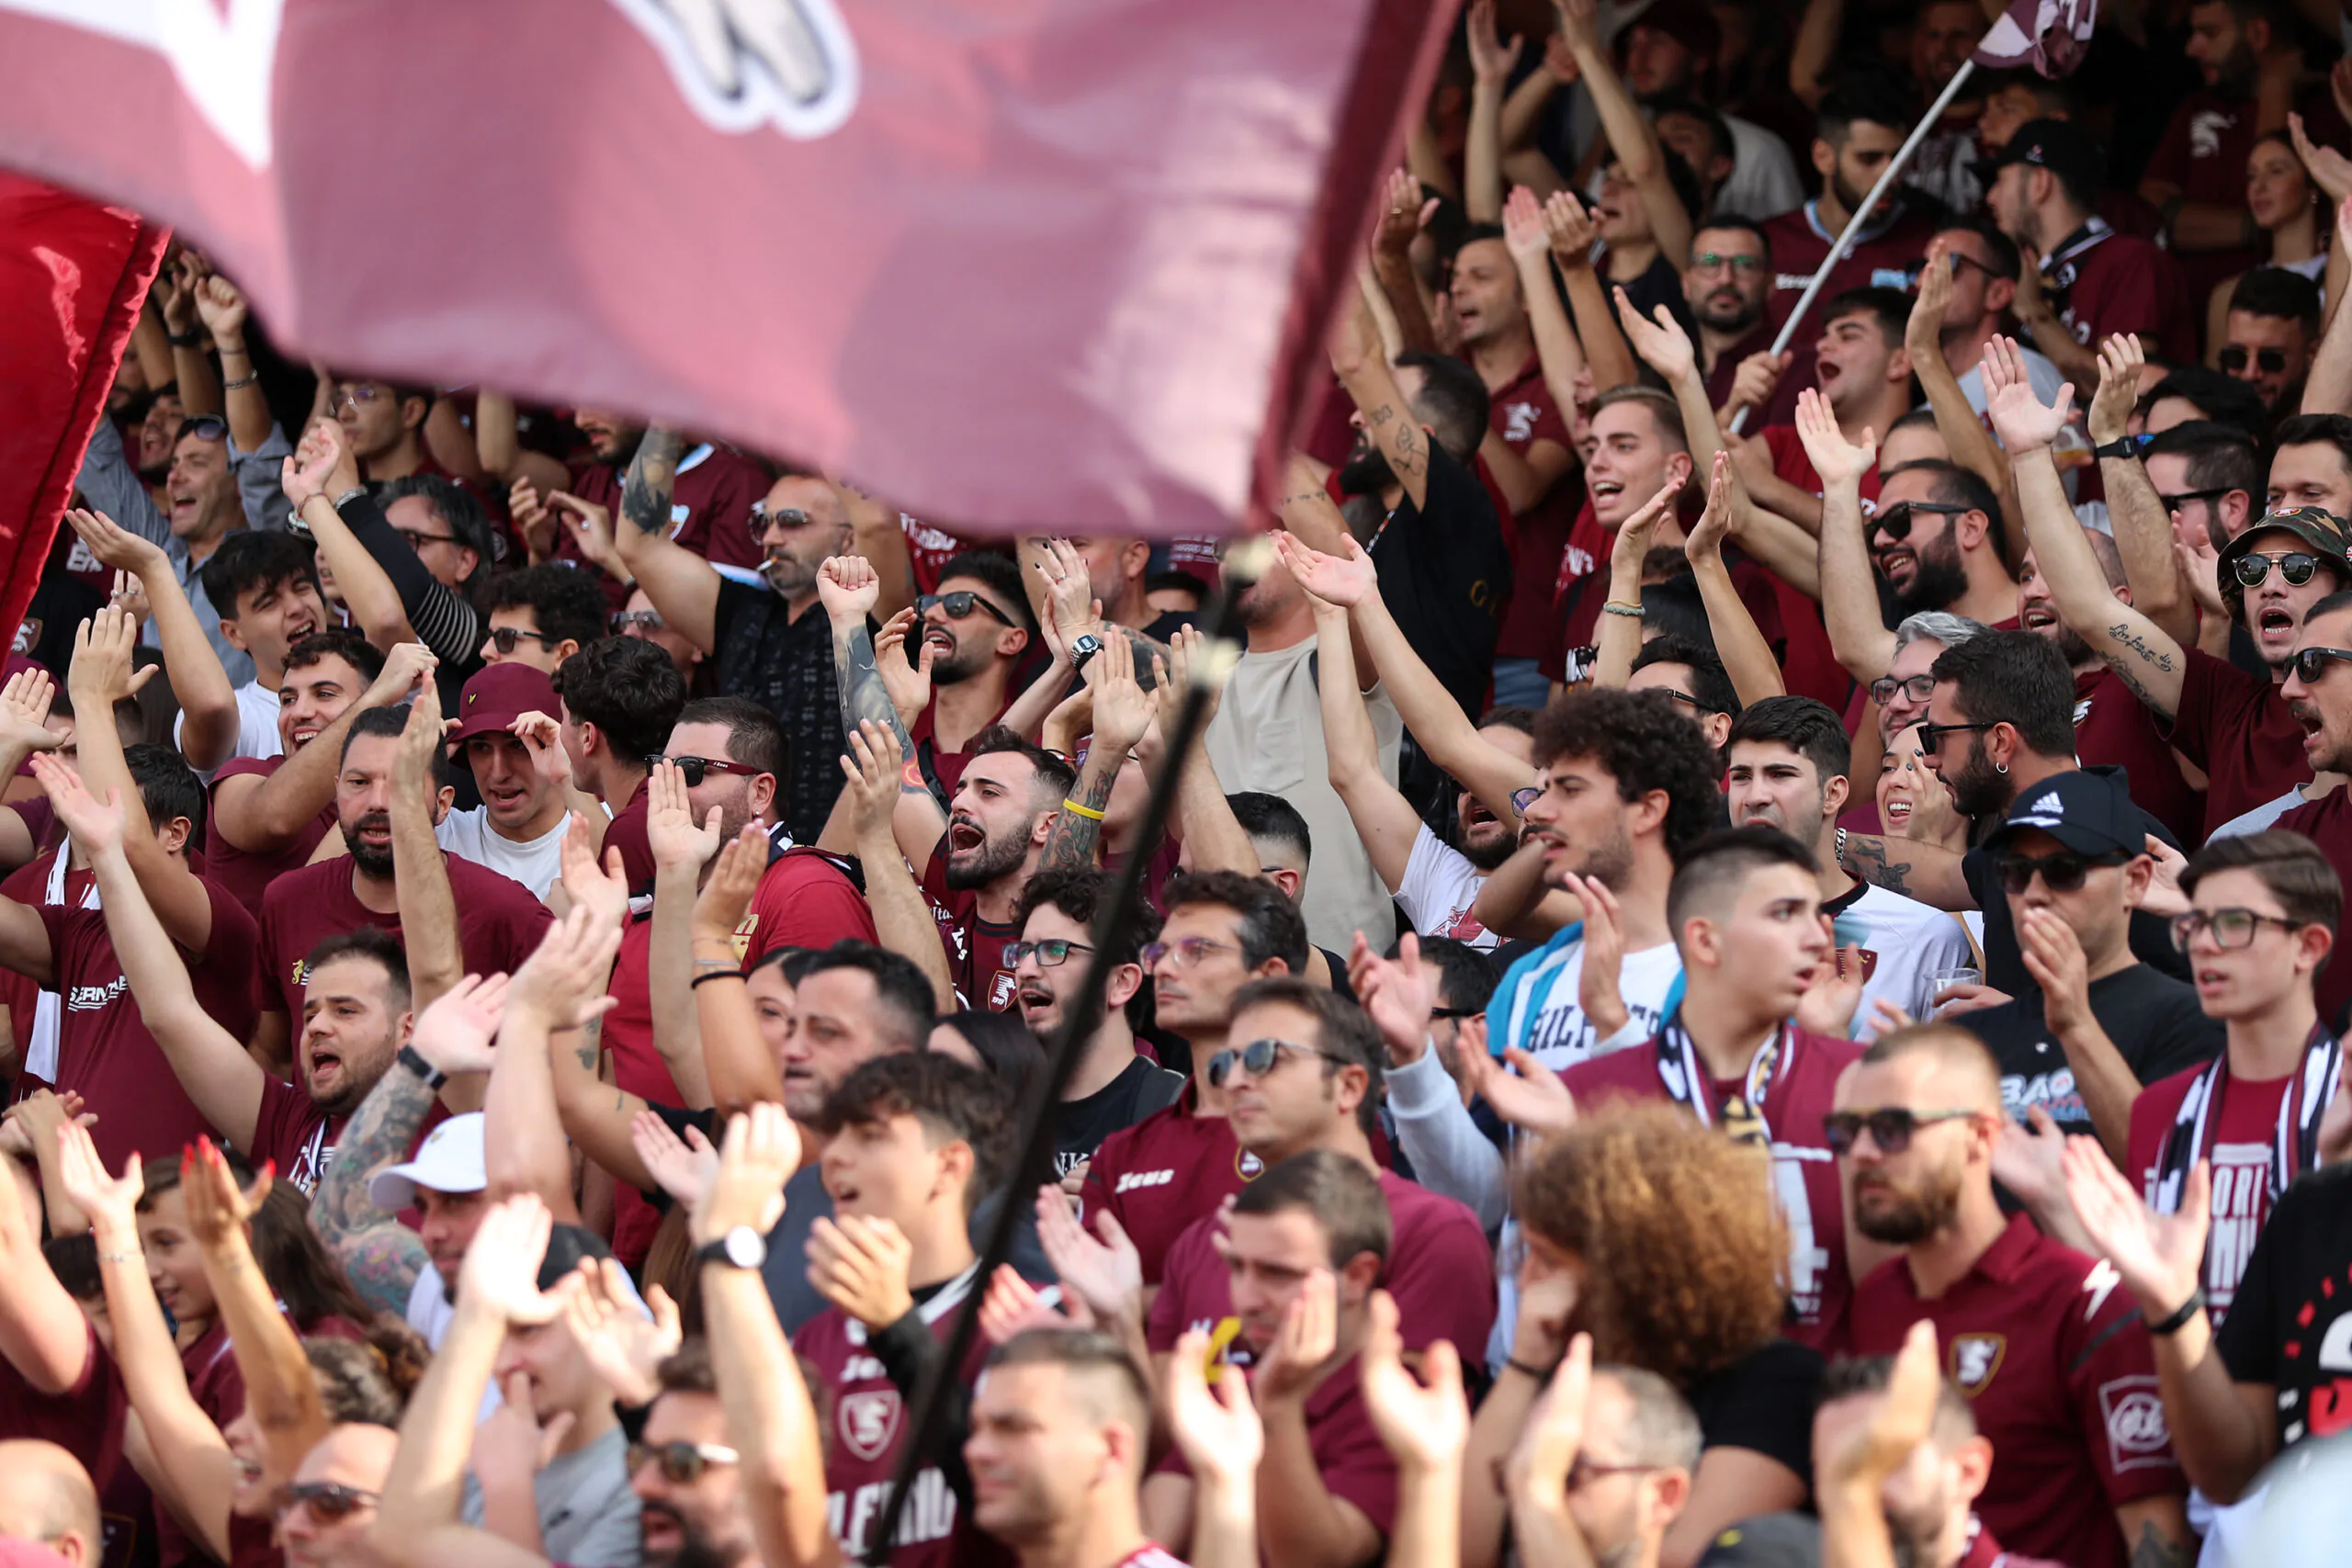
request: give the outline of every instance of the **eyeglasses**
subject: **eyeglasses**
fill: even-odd
[[[973,591],[956,591],[942,594],[923,594],[917,599],[918,614],[926,614],[934,605],[940,607],[948,619],[959,622],[967,618],[978,609],[1010,628],[1016,624],[1006,614]]]
[[[767,510],[765,501],[752,503],[749,519],[749,529],[752,541],[756,544],[763,542],[770,526],[781,526],[789,530],[806,526],[810,521],[808,514],[800,508],[781,508],[772,513]]]
[[[2064,851],[2040,856],[2018,853],[2003,854],[1997,863],[2005,889],[2012,896],[2024,895],[2037,872],[2051,893],[2066,894],[2082,889],[2090,868],[2121,865],[2132,857],[2115,853],[2087,857],[2071,852]]]
[[[561,639],[548,634],[513,626],[491,628],[487,634],[488,638],[502,655],[513,655],[522,638],[528,637],[537,641],[544,648],[552,648],[559,645]]]
[[[192,435],[207,441],[218,441],[227,436],[229,428],[224,419],[217,415],[204,414],[185,419],[179,427],[176,439]]]
[[[1155,942],[1145,945],[1139,955],[1146,968],[1155,967],[1165,958],[1174,955],[1180,967],[1191,968],[1199,964],[1209,953],[1216,951],[1238,951],[1237,944],[1195,936],[1182,938],[1175,942]]]
[[[389,389],[371,383],[347,384],[336,391],[331,406],[337,411],[347,405],[355,407],[376,400],[379,397],[387,395]]]
[[[614,636],[628,636],[633,628],[642,628],[648,632],[662,630],[666,625],[658,610],[647,608],[640,610],[616,612],[611,617],[609,625]]]
[[[1284,1053],[1316,1056],[1345,1065],[1347,1058],[1315,1046],[1272,1038],[1262,1038],[1250,1042],[1239,1050],[1221,1050],[1213,1055],[1208,1062],[1207,1079],[1212,1088],[1224,1088],[1237,1064],[1256,1079],[1271,1075]]]
[[[1753,276],[1767,271],[1768,258],[1751,254],[1729,254],[1709,252],[1699,252],[1692,254],[1689,263],[1690,270],[1712,273],[1727,269],[1737,276]]]
[[[1045,939],[1035,942],[1017,942],[1006,944],[1002,951],[1002,965],[1008,968],[1016,967],[1026,958],[1034,955],[1041,967],[1057,967],[1065,964],[1072,953],[1091,953],[1096,950],[1091,945],[1068,939]]]
[[[379,1494],[329,1482],[288,1483],[278,1488],[273,1499],[273,1512],[281,1517],[299,1505],[307,1506],[312,1516],[322,1523],[333,1523],[348,1517],[364,1507],[374,1507],[380,1500]]]
[[[2167,512],[2181,510],[2186,502],[2199,501],[2212,502],[2229,494],[2233,487],[2222,487],[2173,493],[2159,492],[2158,499]]]
[[[1510,796],[1510,803],[1515,812],[1522,815],[1547,792],[1548,784],[1540,784],[1513,791]]]
[[[428,544],[442,543],[456,545],[463,543],[456,536],[447,534],[426,534],[415,529],[401,528],[396,530],[408,544],[413,551],[419,552]]]
[[[2237,558],[2233,564],[2233,571],[2239,582],[2247,589],[2258,587],[2267,579],[2274,564],[2287,585],[2300,587],[2311,581],[2322,559],[2315,555],[2302,550],[2270,554],[2251,552]]]
[[[1946,515],[1963,513],[1974,509],[1962,504],[1924,502],[1897,502],[1879,511],[1867,524],[1866,533],[1883,533],[1890,539],[1898,542],[1907,539],[1912,528],[1912,513],[1927,513]]]
[[[2316,682],[2324,673],[2327,664],[2332,661],[2352,662],[2352,649],[2326,648],[2307,648],[2296,651],[2291,661],[2292,671],[2296,678],[2307,685]]]
[[[1843,1157],[1852,1149],[1860,1134],[1866,1130],[1881,1154],[1900,1155],[1907,1149],[1917,1130],[1930,1124],[1971,1117],[1979,1113],[1969,1110],[1951,1110],[1921,1113],[1904,1108],[1887,1108],[1866,1111],[1835,1111],[1823,1117],[1824,1139],[1832,1155]]]
[[[689,788],[699,786],[708,772],[749,777],[756,776],[764,770],[728,761],[693,756],[667,756],[656,754],[647,758],[649,768],[666,761],[675,765]]]
[[[1871,682],[1869,692],[1872,699],[1882,709],[1887,706],[1898,693],[1913,702],[1925,703],[1933,695],[1934,677],[1928,673],[1899,680],[1891,676],[1879,678]]]
[[[697,1482],[711,1465],[737,1465],[741,1461],[739,1450],[720,1445],[678,1441],[657,1446],[640,1442],[629,1445],[627,1455],[628,1472],[633,1475],[650,1462],[658,1462],[663,1480],[684,1486]]]
[[[2199,936],[2210,932],[2216,946],[2222,949],[2242,949],[2251,946],[2261,925],[2271,924],[2290,931],[2301,930],[2301,922],[2241,908],[2230,908],[2210,911],[2191,910],[2174,916],[2169,922],[2173,945],[2185,953]]]
[[[1949,734],[1990,730],[2000,721],[1985,723],[1970,723],[1940,725],[1922,722],[1918,727],[1920,746],[1924,755],[1938,755],[1942,739]]]
[[[1956,278],[1958,269],[1964,267],[1973,268],[1983,273],[1989,279],[1999,279],[2007,276],[1972,256],[1956,250],[1947,251]]]
[[[1688,705],[1697,713],[1703,715],[1718,711],[1694,696],[1670,687],[1654,687],[1648,689],[1659,692],[1671,700]]]
[[[2288,363],[2283,350],[2276,348],[2261,348],[2252,355],[2253,361],[2263,373],[2278,374],[2285,371]],[[2246,347],[2234,344],[2224,347],[2218,356],[2220,367],[2226,372],[2234,375],[2244,372],[2250,357]]]

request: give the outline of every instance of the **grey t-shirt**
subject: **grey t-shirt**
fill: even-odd
[[[551,1562],[575,1568],[637,1568],[641,1560],[639,1498],[631,1487],[627,1466],[628,1438],[617,1424],[592,1442],[573,1451],[558,1455],[538,1474],[534,1484],[544,1553]],[[469,1472],[466,1479],[461,1517],[469,1525],[481,1525],[483,1506],[481,1490]]]

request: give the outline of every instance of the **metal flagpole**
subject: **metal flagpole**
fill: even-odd
[[[1928,130],[1939,121],[1973,72],[1975,61],[1964,61],[1920,121],[1911,132],[1846,225],[1775,338],[1769,351],[1776,359],[1792,337],[1829,276],[1883,195],[1897,179]],[[1728,433],[1737,434],[1743,431],[1750,410],[1745,405],[1734,413]]]

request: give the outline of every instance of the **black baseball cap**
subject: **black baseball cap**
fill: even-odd
[[[2086,130],[2071,119],[2041,118],[2021,126],[1993,161],[1994,171],[2015,163],[2048,168],[2065,184],[2084,191],[2096,191],[2104,182],[2107,163],[2102,149]]]
[[[1755,1517],[1727,1527],[1715,1537],[1699,1561],[1699,1568],[1818,1568],[1822,1561],[1822,1531],[1816,1517],[1793,1511]]]
[[[547,1253],[537,1277],[537,1288],[543,1292],[553,1290],[585,1259],[606,1259],[614,1256],[610,1247],[600,1235],[582,1226],[559,1223],[552,1226]]]
[[[2111,776],[2076,769],[2052,777],[2019,793],[2006,821],[1986,839],[1984,848],[1998,852],[2019,829],[2041,829],[2077,854],[2094,857],[2145,852],[2144,831],[2129,797]]]

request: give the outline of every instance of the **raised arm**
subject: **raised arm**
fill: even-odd
[[[1657,493],[1618,528],[1611,541],[1610,588],[1599,626],[1592,682],[1596,687],[1623,688],[1627,684],[1641,647],[1642,569],[1657,523],[1673,504],[1681,487],[1670,477]]]
[[[1437,197],[1424,198],[1422,184],[1407,169],[1392,170],[1385,189],[1385,202],[1371,244],[1370,259],[1374,279],[1396,323],[1402,349],[1433,352],[1437,346],[1428,307],[1410,257],[1410,245],[1440,205]]]
[[[2196,640],[2200,625],[2197,601],[2178,562],[2172,523],[2137,451],[2126,457],[2101,456],[2099,465],[2115,541],[2135,608],[2185,646]],[[2145,354],[2134,334],[2112,334],[2098,347],[2099,382],[2087,413],[2088,433],[2095,447],[2124,439]],[[2022,545],[2023,526],[2011,529]]]
[[[856,557],[831,557],[820,568],[818,587],[820,604],[831,623],[842,728],[845,736],[868,720],[892,731],[903,754],[911,758],[916,752],[878,660],[867,617],[879,594],[879,581],[870,564]],[[946,830],[946,814],[919,773],[902,776],[900,799],[892,818],[897,843],[910,863],[926,862]]]
[[[2330,317],[2312,358],[2300,407],[2301,413],[2336,413],[2352,407],[2352,321],[2338,306],[2341,302],[2335,292],[2329,293]],[[2330,263],[2352,254],[2352,194],[2334,195],[2335,232]],[[2309,145],[2297,119],[2296,123],[2298,150]],[[2305,153],[2306,167],[2315,166],[2313,157]]]
[[[2140,611],[2115,599],[2066,498],[2049,447],[2072,409],[2073,385],[2063,387],[2055,407],[2041,405],[2028,383],[2022,356],[2013,340],[1996,337],[1988,347],[1984,370],[1989,414],[2015,468],[2028,536],[2061,616],[2151,709],[2168,721],[2179,709],[2187,660],[2179,644]]]
[[[1705,509],[1685,541],[1685,553],[1691,565],[1719,656],[1742,704],[1749,705],[1766,697],[1785,694],[1785,685],[1776,658],[1733,583],[1721,552],[1732,506],[1730,458],[1720,449],[1714,454]]]
[[[383,671],[339,716],[286,759],[270,775],[239,774],[222,781],[214,794],[213,823],[231,842],[250,853],[266,854],[287,851],[333,800],[344,742],[359,714],[371,707],[389,706],[408,700],[413,689],[429,682],[438,660],[420,643],[397,644],[387,655]]]
[[[1331,359],[1341,383],[1364,422],[1364,429],[1388,461],[1393,473],[1417,509],[1426,503],[1430,438],[1399,389],[1385,357],[1381,352],[1359,288],[1352,297],[1352,303],[1343,303],[1330,334]]]
[[[565,919],[549,926],[540,945],[515,974],[507,988],[499,1042],[484,1108],[487,1170],[492,1194],[534,1193],[566,1223],[577,1223],[570,1158],[555,1094],[549,1055],[571,1039],[576,1050],[592,1055],[598,1052],[602,1017],[617,1000],[607,993],[612,967],[620,942],[620,919],[610,898],[578,893]],[[584,848],[567,839],[566,860],[584,856]],[[577,869],[568,882],[576,885],[582,878]],[[627,908],[624,886],[619,908]]]
[[[27,1382],[40,1393],[54,1395],[69,1393],[87,1375],[94,1352],[88,1322],[50,1268],[41,1252],[40,1233],[28,1203],[24,1173],[15,1157],[0,1158],[0,1353]],[[128,1246],[135,1254],[138,1245],[134,1224]]]
[[[890,822],[899,796],[904,759],[894,734],[868,720],[848,737],[849,750],[841,761],[847,781],[842,796],[850,802],[853,839],[864,874],[866,897],[881,945],[914,962],[930,983],[937,1010],[944,1014],[956,1010],[953,978],[929,904],[896,844]],[[1105,644],[1105,658],[1114,646],[1125,648],[1124,638]]]
[[[1462,1559],[1460,1521],[1464,1461],[1471,1422],[1458,1353],[1451,1342],[1436,1341],[1422,1354],[1419,1377],[1404,1364],[1396,1303],[1385,1291],[1375,1291],[1369,1301],[1370,1320],[1362,1354],[1361,1387],[1378,1435],[1396,1464],[1397,1506],[1389,1540],[1387,1568],[1459,1568]]]
[[[1325,680],[1317,682],[1329,782],[1346,807],[1374,868],[1392,895],[1401,886],[1421,824],[1419,817],[1380,767],[1375,732],[1363,696],[1352,682]],[[1318,598],[1315,600],[1318,650],[1324,658],[1336,660],[1342,650],[1353,657],[1349,608]]]
[[[209,942],[212,924],[211,898],[184,860],[164,850],[153,829],[113,723],[88,724],[86,736],[79,735],[78,766],[84,789],[94,795],[115,795],[123,802],[124,850],[163,928],[184,952],[200,955]],[[135,619],[122,607],[109,604],[78,628],[67,683],[78,713],[111,716],[116,701],[130,696],[152,677],[153,668],[134,672],[133,657],[139,635]]]
[[[264,1089],[264,1073],[241,1043],[211,1019],[196,998],[188,974],[124,852],[125,814],[119,794],[112,794],[102,807],[64,765],[46,756],[34,759],[34,771],[64,824],[91,863],[108,931],[141,1015],[187,1094],[209,1124],[237,1147],[251,1147]]]
[[[195,253],[181,248],[157,277],[153,291],[159,302],[171,352],[175,383],[187,418],[220,414],[223,410],[221,378],[203,351],[204,333],[196,308],[196,296],[208,272],[202,259]]]
[[[1858,447],[1845,440],[1826,400],[1811,388],[1799,393],[1794,424],[1823,484],[1823,519],[1818,553],[1821,602],[1832,648],[1841,666],[1858,681],[1867,682],[1886,674],[1896,650],[1895,636],[1885,627],[1863,526],[1859,491],[1860,474],[1876,461],[1875,441]]]
[[[1089,663],[1082,676],[1094,693],[1092,738],[1072,795],[1063,803],[1040,853],[1039,871],[1092,867],[1105,808],[1119,773],[1152,719],[1153,706],[1136,678],[1134,650],[1123,637],[1105,641],[1100,653]]]
[[[445,853],[435,837],[432,806],[434,752],[445,743],[437,687],[430,681],[421,682],[409,708],[396,757],[389,812],[398,908],[408,960],[413,1004],[420,1011],[458,983],[465,974],[455,899]]]
[[[678,545],[669,536],[671,498],[684,440],[676,431],[655,427],[646,430],[624,479],[620,520],[613,528],[614,544],[627,575],[634,578],[666,621],[707,655],[717,652],[717,609],[722,578],[708,561]]]
[[[875,568],[881,589],[873,614],[885,620],[915,604],[918,594],[909,542],[898,508],[876,499],[836,479],[831,482],[842,498],[852,523],[852,549]]]
[[[745,1506],[760,1561],[769,1568],[828,1568],[841,1561],[840,1547],[827,1523],[828,1493],[821,1458],[823,1444],[812,1401],[758,1271],[707,1262],[699,1275],[713,1366],[729,1438],[738,1453]],[[801,1164],[799,1136],[780,1105],[762,1104],[730,1121],[722,1143],[716,1175],[692,1213],[692,1239],[701,1248],[742,1227],[764,1235],[774,1229],[785,1212],[783,1187]]]
[[[199,1137],[194,1150],[182,1157],[182,1189],[189,1230],[196,1242],[244,1383],[245,1411],[262,1433],[266,1453],[265,1478],[289,1482],[306,1454],[330,1426],[314,1374],[292,1324],[288,1321],[253,1252],[246,1224],[270,1191],[272,1174],[265,1166],[249,1191],[241,1192],[221,1153],[209,1137]]]
[[[1596,0],[1555,0],[1563,30],[1599,116],[1602,131],[1618,163],[1638,193],[1656,241],[1668,264],[1679,273],[1688,265],[1693,221],[1673,187],[1657,134],[1630,94],[1599,36]]]
[[[733,940],[768,860],[766,835],[752,825],[721,849],[692,912],[692,941],[696,983],[693,987],[705,1045],[706,1068],[714,1106],[722,1116],[733,1115],[761,1102],[782,1103],[786,1092],[775,1059],[763,1042]]]
[[[1497,33],[1494,0],[1472,0],[1466,11],[1468,46],[1474,82],[1464,155],[1464,209],[1474,223],[1499,222],[1503,205],[1501,113],[1510,77],[1522,51],[1525,40],[1515,34],[1506,48]]]
[[[714,805],[702,824],[695,823],[683,773],[667,760],[657,763],[648,777],[648,836],[657,866],[649,958],[649,979],[656,1047],[686,1109],[708,1109],[711,1104],[699,1020],[690,983],[694,973],[690,919],[701,874],[721,846],[721,808]]]
[[[244,334],[249,310],[241,291],[227,278],[216,273],[205,277],[195,292],[193,303],[205,328],[209,332],[227,379],[222,383],[224,409],[232,442],[240,451],[251,454],[269,441],[275,423],[258,381]]]
[[[237,742],[240,718],[234,693],[222,664],[203,630],[164,548],[124,529],[104,514],[78,509],[67,511],[66,521],[102,565],[136,577],[151,607],[160,643],[165,678],[182,712],[179,748],[193,768],[208,773],[228,759]],[[92,713],[110,711],[94,706]]]
[[[1222,696],[1222,679],[1211,678],[1201,722],[1189,754],[1181,760],[1175,806],[1178,832],[1196,870],[1235,870],[1254,876],[1261,863],[1253,843],[1238,820],[1206,750],[1205,737]],[[1156,773],[1165,755],[1165,738],[1173,732],[1179,709],[1197,671],[1213,661],[1210,637],[1196,627],[1184,627],[1175,634],[1166,660],[1154,655],[1155,685],[1151,694],[1157,716],[1136,750],[1148,773]]]
[[[419,636],[401,589],[386,567],[362,543],[334,502],[360,486],[357,462],[345,446],[338,422],[328,417],[314,423],[303,434],[296,451],[282,463],[281,484],[293,513],[311,532],[355,622],[370,641],[382,649]],[[463,657],[451,652],[446,637],[435,650],[446,657]],[[404,541],[400,542],[419,572],[424,570]]]
[[[1588,369],[1583,348],[1569,321],[1552,264],[1552,244],[1544,208],[1531,189],[1516,186],[1505,203],[1503,218],[1506,243],[1516,267],[1545,387],[1566,420],[1574,411],[1577,378]],[[1570,451],[1560,460],[1563,473],[1574,458]]]
[[[1634,355],[1620,329],[1606,289],[1592,265],[1592,250],[1598,231],[1589,213],[1573,193],[1560,190],[1544,200],[1544,214],[1552,254],[1560,269],[1577,338],[1589,367],[1596,393],[1634,382],[1637,375]],[[1563,413],[1577,405],[1573,371],[1567,386],[1546,383]]]
[[[2016,504],[2014,480],[2007,461],[1968,401],[1940,347],[1940,336],[1950,301],[1954,262],[1946,241],[1940,237],[1932,241],[1905,333],[1907,356],[1954,461],[1984,479],[2000,500],[2007,525],[2002,534],[2007,570],[2014,577],[2021,569],[2025,547]]]
[[[1844,13],[1843,0],[1806,0],[1789,66],[1790,89],[1809,107],[1817,107],[1826,89],[1823,79],[1836,52]]]

